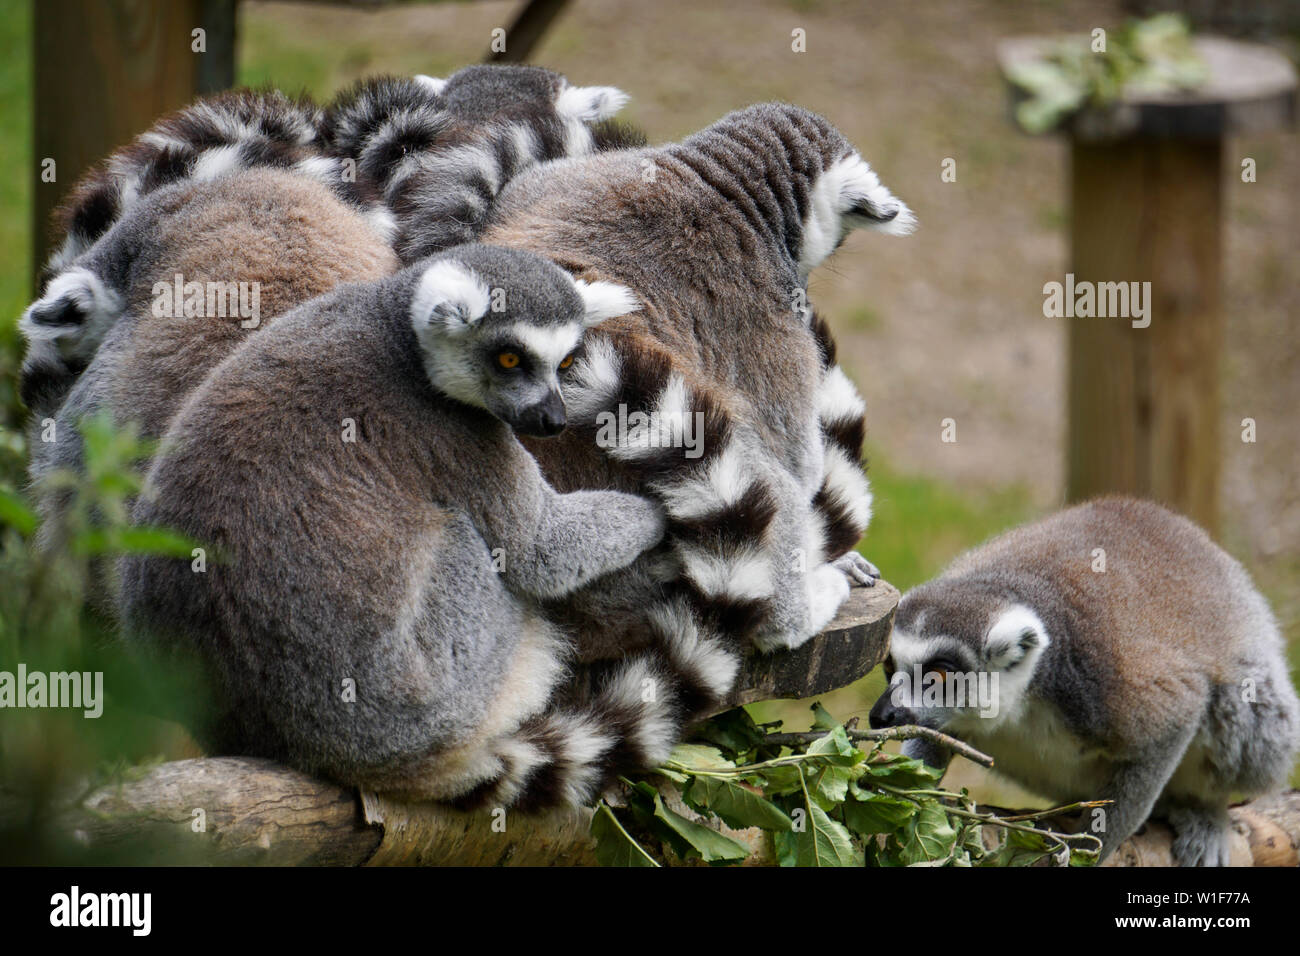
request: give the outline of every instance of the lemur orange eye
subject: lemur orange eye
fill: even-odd
[[[567,369],[572,366],[574,359],[574,355],[570,354],[563,359],[559,364],[559,369]]]
[[[498,364],[505,369],[513,369],[519,366],[520,362],[520,356],[516,353],[508,351],[503,351],[497,355]]]

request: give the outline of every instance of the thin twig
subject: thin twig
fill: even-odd
[[[985,767],[991,767],[995,764],[992,757],[955,738],[933,729],[916,725],[906,725],[875,730],[846,729],[850,739],[875,741],[904,740],[919,738],[927,739],[947,748],[973,762]],[[775,733],[766,735],[765,743],[789,746],[814,742],[827,734],[823,730],[799,733]]]

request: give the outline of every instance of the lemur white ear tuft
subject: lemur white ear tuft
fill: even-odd
[[[434,263],[427,268],[415,288],[410,307],[411,320],[418,338],[430,333],[457,334],[466,331],[478,324],[490,307],[490,291],[479,275],[455,260],[443,260]]]
[[[1004,611],[993,621],[985,640],[985,659],[992,669],[1004,670],[1020,663],[1027,657],[1045,649],[1050,641],[1042,621],[1032,610],[1022,605],[1014,605]]]
[[[850,228],[868,228],[898,236],[910,234],[916,227],[916,219],[910,209],[884,186],[866,161],[856,153],[851,153],[831,167],[824,175],[832,177],[838,189],[838,209],[845,215],[846,223]]]
[[[91,355],[108,330],[125,309],[122,297],[106,286],[97,275],[82,267],[76,267],[59,274],[47,286],[44,296],[29,306],[20,319],[18,328],[28,340],[54,341],[65,354]]]
[[[641,306],[633,292],[625,286],[616,283],[600,280],[589,282],[576,278],[575,285],[584,302],[585,314],[583,318],[584,326],[589,327],[599,324],[607,319],[640,310]]]
[[[416,75],[413,79],[432,92],[438,94],[442,93],[448,81],[447,80],[426,75]]]
[[[576,87],[566,86],[557,97],[555,108],[561,116],[587,122],[605,119],[619,112],[629,99],[629,95],[616,88],[607,86]]]

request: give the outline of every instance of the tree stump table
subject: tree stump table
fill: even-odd
[[[1209,68],[1207,83],[1193,91],[1126,95],[1108,107],[1083,109],[1059,128],[1071,141],[1069,208],[1073,282],[1150,281],[1149,325],[1140,328],[1121,318],[1074,318],[1069,323],[1069,380],[1068,497],[1072,502],[1113,491],[1166,501],[1214,534],[1218,528],[1220,364],[1223,338],[1220,299],[1224,143],[1227,136],[1274,130],[1294,123],[1296,75],[1288,59],[1266,46],[1207,37],[1193,41]],[[1043,37],[1006,40],[998,50],[1004,77],[1018,65],[1042,58],[1055,41]]]

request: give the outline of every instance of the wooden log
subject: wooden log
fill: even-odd
[[[222,865],[593,865],[596,859],[589,835],[591,810],[581,809],[534,816],[461,812],[433,804],[405,804],[320,781],[268,761],[251,758],[204,758],[162,764],[138,779],[95,792],[65,823],[85,845],[97,849],[131,847],[133,859],[142,864],[204,863]],[[1300,791],[1293,790],[1232,808],[1234,865],[1296,867],[1300,862]],[[1170,866],[1172,835],[1165,824],[1152,821],[1118,849],[1105,866]],[[770,839],[761,830],[732,830],[715,821],[704,821],[751,849],[748,865],[775,865]],[[695,815],[671,796],[672,808],[690,817]],[[1070,829],[1069,821],[1044,821],[1060,829]],[[194,827],[200,809],[205,819],[202,831]]]
[[[592,811],[585,809],[533,816],[462,813],[433,804],[411,804],[350,790],[257,758],[224,757],[168,762],[126,782],[94,792],[65,824],[87,846],[108,849],[130,845],[141,849],[142,862],[196,862],[279,865],[379,864],[554,865],[595,863],[588,835]],[[827,630],[792,652],[746,657],[731,705],[762,699],[811,697],[842,687],[864,676],[883,659],[899,593],[883,580],[872,588],[856,588]]]
[[[63,825],[91,850],[129,849],[133,860],[142,864],[201,863],[228,865],[592,865],[596,862],[589,834],[592,811],[583,809],[528,816],[503,812],[462,813],[440,805],[406,803],[332,784],[259,758],[225,757],[178,761],[157,766],[121,783],[99,789],[63,815]],[[769,657],[755,655],[746,660],[735,701],[762,699],[767,696],[808,697],[851,683],[876,665],[884,654],[898,592],[883,582],[874,589],[855,588],[837,619],[805,649]],[[1233,808],[1235,864],[1261,866],[1295,866],[1300,859],[1300,790]],[[1118,850],[1108,866],[1170,866],[1170,835],[1164,824],[1152,823]],[[760,830],[731,830],[717,821],[703,821],[750,848],[747,865],[775,865],[771,839]],[[696,817],[672,792],[664,797],[679,814]],[[1053,821],[1059,829],[1070,829],[1066,821]]]

